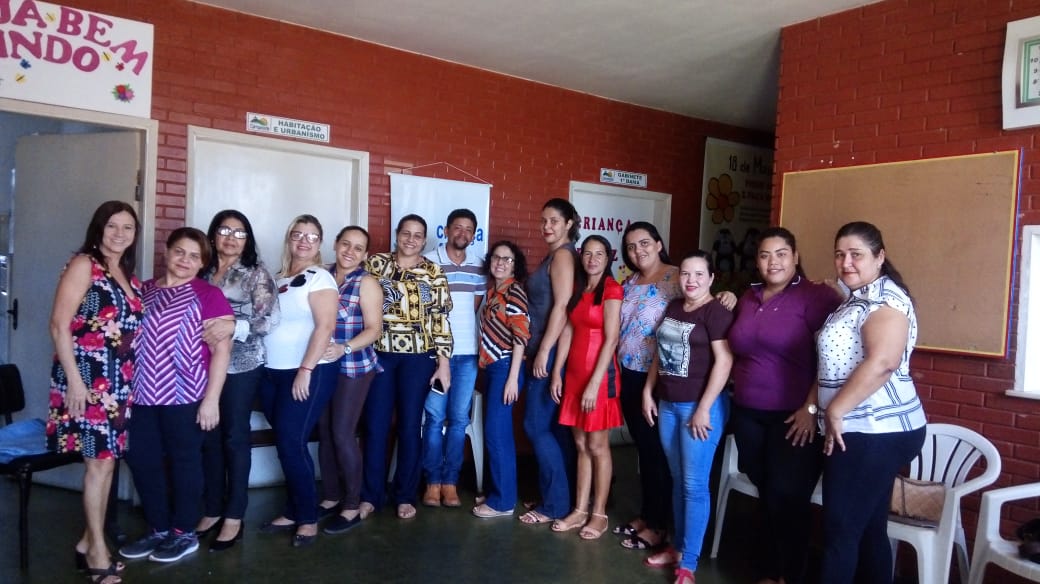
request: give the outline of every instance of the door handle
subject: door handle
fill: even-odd
[[[17,330],[18,326],[18,299],[13,299],[11,304],[12,308],[6,311],[11,316],[11,324],[13,330]]]

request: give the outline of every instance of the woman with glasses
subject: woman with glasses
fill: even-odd
[[[517,498],[516,455],[514,439],[512,407],[517,400],[523,383],[523,364],[525,348],[530,335],[527,296],[522,284],[527,274],[525,257],[517,245],[508,241],[500,241],[491,246],[484,264],[484,270],[493,280],[480,311],[480,345],[479,365],[485,369],[487,382],[485,393],[487,405],[484,423],[486,449],[491,480],[486,501],[472,509],[473,514],[481,519],[512,515]]]
[[[427,225],[422,217],[410,213],[401,218],[396,229],[396,251],[372,255],[365,261],[365,269],[379,280],[384,293],[382,334],[375,344],[378,361],[385,371],[374,379],[364,406],[364,467],[360,511],[362,518],[383,506],[385,496],[387,439],[393,416],[396,411],[397,445],[397,463],[392,497],[399,519],[410,519],[416,515],[415,505],[421,469],[421,422],[425,400],[432,387],[445,392],[450,390],[450,361],[453,345],[448,319],[452,304],[447,279],[439,265],[421,256],[426,243]]]
[[[207,433],[203,444],[204,516],[197,526],[197,533],[201,538],[216,528],[220,531],[209,547],[213,552],[231,548],[242,535],[242,523],[248,499],[248,485],[251,463],[250,418],[266,359],[263,338],[276,326],[279,314],[276,288],[272,277],[258,257],[255,238],[249,220],[238,210],[224,210],[213,216],[207,235],[215,251],[202,275],[204,279],[222,290],[234,312],[233,326],[211,327],[204,333],[207,341],[232,337],[231,359],[220,401],[220,423],[218,429]]]
[[[280,324],[264,338],[268,358],[259,393],[264,411],[275,433],[277,450],[286,482],[288,497],[282,514],[261,527],[261,531],[267,533],[294,531],[292,546],[301,547],[313,543],[317,535],[318,507],[314,464],[306,445],[323,411],[335,392],[338,372],[338,362],[324,359],[323,355],[334,333],[339,297],[335,279],[322,265],[320,251],[323,234],[321,223],[313,215],[301,215],[293,220],[286,233],[281,269],[276,278],[281,316]]]

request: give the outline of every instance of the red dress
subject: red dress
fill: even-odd
[[[601,431],[621,426],[623,422],[620,406],[620,370],[614,355],[601,382],[595,408],[590,412],[583,412],[581,406],[581,396],[593,372],[604,339],[604,303],[608,300],[622,300],[623,288],[612,278],[608,278],[605,284],[603,302],[599,305],[593,305],[594,292],[586,292],[569,316],[573,333],[564,374],[564,386],[559,423],[568,426],[576,426],[587,432]]]

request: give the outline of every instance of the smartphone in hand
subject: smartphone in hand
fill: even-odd
[[[430,389],[431,391],[440,395],[445,395],[446,392],[442,383],[440,379],[435,379],[431,385]]]

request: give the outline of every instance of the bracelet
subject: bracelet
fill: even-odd
[[[313,368],[301,365],[299,368],[299,369],[304,370],[309,372],[313,372]]]

